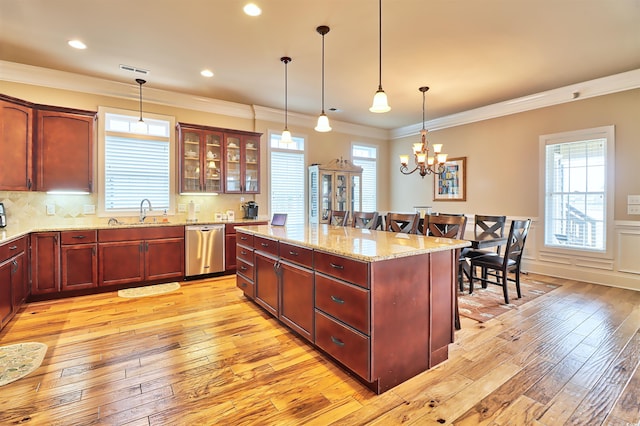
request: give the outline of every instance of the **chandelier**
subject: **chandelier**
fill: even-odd
[[[419,88],[423,98],[422,105],[422,119],[421,142],[413,143],[413,151],[415,167],[410,170],[408,166],[409,160],[409,155],[400,155],[400,169],[401,173],[408,175],[418,171],[422,179],[428,174],[441,174],[444,170],[444,164],[447,159],[447,154],[441,153],[442,148],[442,144],[433,144],[433,155],[429,157],[429,150],[428,143],[426,139],[427,131],[425,128],[425,92],[429,90],[429,87],[424,86]]]

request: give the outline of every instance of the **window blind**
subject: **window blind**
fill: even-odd
[[[362,195],[362,211],[377,211],[377,190],[376,186],[377,182],[377,164],[376,160],[377,154],[377,148],[369,146],[357,145],[353,145],[352,150],[352,154],[353,164],[363,168],[362,179],[362,188],[366,189],[363,191],[359,188]]]
[[[304,224],[305,216],[305,175],[304,152],[300,151],[294,151],[288,152],[272,150],[270,159],[271,171],[271,188],[270,201],[271,211],[275,213],[288,213],[287,224]]]

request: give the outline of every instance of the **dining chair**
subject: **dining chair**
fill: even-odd
[[[371,229],[375,229],[378,221],[379,212],[370,212],[354,211],[352,214],[352,227],[354,228]]]
[[[532,220],[512,220],[505,250],[503,255],[492,253],[471,258],[470,294],[474,288],[474,281],[477,279],[482,282],[482,287],[486,288],[488,283],[502,285],[505,303],[509,305],[508,288],[508,281],[515,282],[518,298],[522,298],[520,284],[520,269],[522,256],[531,221]],[[476,267],[482,268],[482,277],[476,277]],[[508,276],[509,273],[514,273],[514,279]],[[488,270],[495,271],[495,274],[489,274]],[[488,276],[492,276],[494,280],[489,279]]]
[[[485,234],[498,237],[503,237],[506,223],[506,216],[478,215],[476,213],[474,220],[475,223],[474,228],[475,233],[481,235]],[[491,251],[472,249],[468,249],[463,253],[467,258],[471,258],[492,253]],[[501,246],[497,246],[495,252],[496,254],[500,254],[501,250]]]
[[[464,234],[467,220],[466,216],[462,215],[447,215],[440,214],[436,215],[425,215],[424,220],[424,225],[423,234],[426,236],[440,237],[456,239],[462,239]],[[457,278],[461,292],[463,288],[463,263],[467,259],[461,256],[461,250],[456,250],[458,259],[457,272]],[[460,330],[460,322],[457,299],[456,293],[455,314],[455,328]]]
[[[391,232],[406,233],[411,234],[415,234],[418,226],[419,218],[419,212],[410,214],[404,213],[387,213],[385,220],[385,230]]]
[[[331,210],[330,212],[329,219],[329,223],[330,225],[339,226],[347,226],[349,214],[349,211],[345,211]]]

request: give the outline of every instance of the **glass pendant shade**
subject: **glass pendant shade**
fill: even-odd
[[[281,138],[281,143],[288,144],[292,144],[293,142],[291,133],[289,130],[285,129],[282,133]]]
[[[318,118],[317,124],[315,128],[316,131],[321,132],[328,132],[332,130],[331,126],[330,128],[329,120],[326,114],[323,112]]]
[[[390,106],[388,105],[388,101],[386,93],[380,88],[375,94],[373,99],[373,103],[369,110],[375,113],[383,113],[387,112],[391,110]]]

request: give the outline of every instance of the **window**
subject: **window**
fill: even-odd
[[[99,181],[101,190],[99,209],[102,214],[126,216],[138,214],[142,199],[149,199],[153,210],[173,212],[173,196],[175,192],[173,174],[173,138],[174,118],[145,114],[143,126],[138,121],[138,114],[128,111],[111,109],[99,107],[100,122],[105,124],[100,128],[99,153],[101,164]]]
[[[292,137],[294,143],[289,145],[281,143],[279,133],[270,133],[270,207],[272,213],[288,213],[287,224],[300,225],[305,224],[305,201],[306,197],[305,184],[306,169],[305,164],[305,139],[300,137]]]
[[[362,181],[362,186],[367,190],[363,192],[360,187],[355,189],[362,194],[362,210],[371,212],[377,210],[376,188],[377,176],[377,147],[358,144],[352,144],[352,163],[363,168]]]
[[[599,252],[607,252],[607,222],[612,215],[614,133],[613,126],[543,136],[539,139],[544,152],[544,233],[544,245],[549,247]]]

